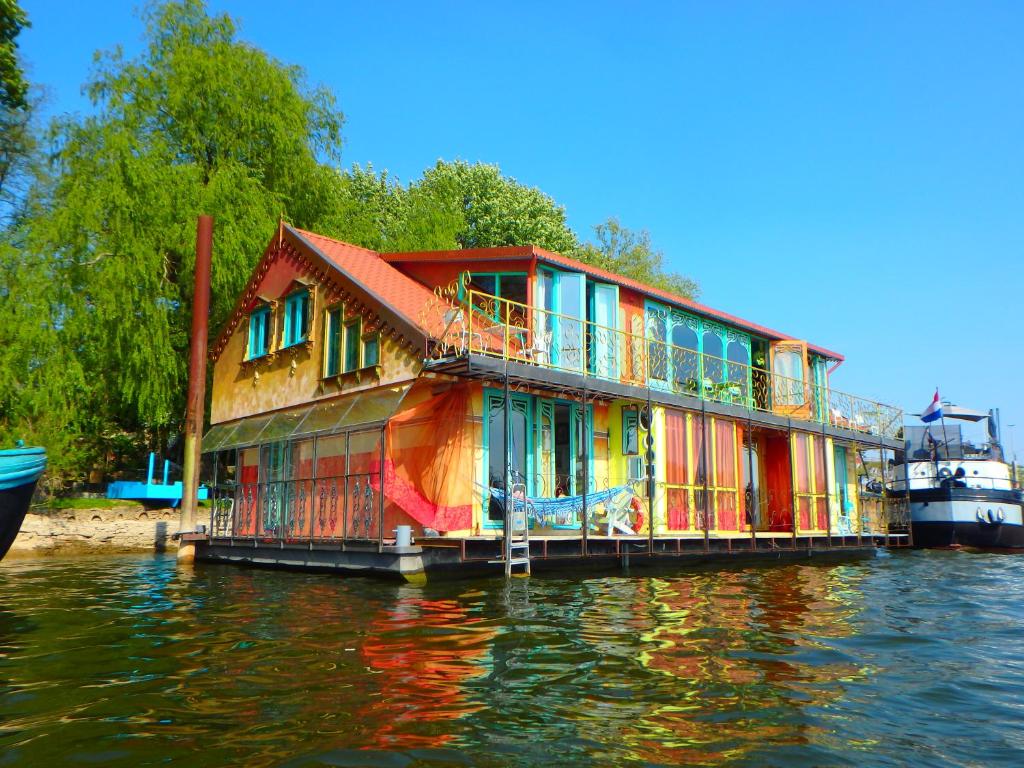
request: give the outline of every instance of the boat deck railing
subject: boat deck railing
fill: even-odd
[[[442,314],[429,326],[443,329],[428,343],[428,361],[441,361],[472,354],[676,394],[819,423],[884,438],[898,438],[902,432],[903,412],[900,408],[836,390],[828,385],[784,376],[751,364],[749,347],[723,344],[728,356],[719,357],[669,343],[654,329],[638,333],[607,327],[594,322],[538,308],[467,288],[460,299],[448,297],[425,310]],[[732,348],[745,349],[741,359],[729,359]]]

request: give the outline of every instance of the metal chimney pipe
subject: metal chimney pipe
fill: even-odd
[[[183,488],[179,533],[195,532],[197,515],[202,432],[205,412],[205,386],[210,295],[213,218],[207,215],[202,215],[198,218],[197,229],[195,275],[189,369],[189,376],[184,437]],[[190,541],[180,541],[177,556],[178,562],[193,562],[195,557],[195,543]]]

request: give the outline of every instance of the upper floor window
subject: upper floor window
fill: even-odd
[[[270,307],[265,305],[254,309],[250,316],[249,329],[248,349],[247,360],[262,356],[268,353],[271,334],[271,312]]]
[[[358,318],[345,324],[344,333],[344,372],[350,372],[361,368],[360,341],[360,336],[361,322]]]
[[[302,290],[290,295],[285,299],[284,312],[283,346],[287,347],[306,341],[309,329],[309,290]]]
[[[341,306],[327,310],[325,332],[326,346],[324,370],[325,377],[334,376],[341,372],[341,349],[343,318],[343,314]]]
[[[499,322],[503,321],[508,322],[510,316],[525,318],[528,295],[527,283],[528,279],[526,273],[471,273],[468,286],[469,290],[504,300],[493,307],[493,319]]]
[[[339,306],[327,310],[325,321],[325,346],[324,373],[325,378],[376,366],[380,364],[380,335],[377,331],[364,335],[362,331],[362,320],[357,317],[345,321],[343,308]]]

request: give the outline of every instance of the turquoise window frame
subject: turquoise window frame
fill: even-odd
[[[623,456],[640,456],[639,414],[638,411],[630,409],[623,409],[622,414],[622,445],[621,447]],[[630,440],[630,434],[632,434],[632,443]]]
[[[589,281],[584,273],[561,270],[550,267],[538,267],[532,294],[535,307],[544,311],[553,313],[555,316],[546,316],[544,331],[552,333],[549,353],[551,364],[556,367],[561,366],[562,349],[561,328],[563,308],[562,296],[563,292],[562,282],[565,275],[580,279],[579,301],[582,317],[578,318],[582,326],[581,338],[585,339],[585,324],[590,313],[587,288]],[[550,277],[552,286],[551,308],[537,305],[537,298],[540,294],[541,273]],[[578,370],[574,365],[571,370]]]
[[[342,306],[330,308],[326,311],[325,330],[325,350],[324,373],[325,378],[336,376],[342,372],[342,349],[344,320]]]
[[[310,293],[308,289],[303,289],[286,296],[284,305],[283,347],[289,347],[304,342],[308,336],[309,328],[309,317]]]
[[[363,367],[372,367],[378,365],[380,361],[380,336],[377,332],[363,338],[363,357],[362,361]]]
[[[597,377],[612,380],[618,380],[620,367],[618,338],[619,322],[619,286],[601,281],[595,281],[588,278],[585,285],[587,322],[600,327],[602,331],[592,327],[588,335],[591,340],[588,350],[588,360],[587,365],[588,373]],[[597,318],[599,307],[598,295],[603,292],[610,294],[611,324],[598,323]],[[607,353],[606,345],[612,345],[611,354],[607,355],[607,370],[602,370],[602,359]],[[609,333],[609,338],[605,338],[605,333]]]
[[[487,529],[496,529],[504,527],[502,522],[488,520],[487,515],[490,499],[489,471],[490,463],[490,417],[492,408],[502,409],[504,394],[502,390],[487,387],[483,388],[483,438],[482,465],[484,493],[481,512],[482,528]],[[529,431],[526,440],[526,494],[531,497],[535,492],[535,449],[539,438],[534,415],[536,396],[519,393],[510,393],[511,403],[519,403],[526,406],[526,424]]]
[[[703,397],[708,372],[705,357],[704,337],[706,333],[714,334],[720,341],[722,348],[721,376],[710,381],[714,385],[730,383],[728,350],[730,343],[739,342],[747,351],[746,376],[746,392],[752,392],[752,337],[748,334],[726,325],[699,317],[651,300],[645,300],[645,314],[644,318],[645,338],[649,341],[651,337],[651,318],[655,312],[665,314],[666,343],[672,344],[673,330],[680,325],[686,324],[697,336],[699,358],[699,384],[698,391],[690,394],[697,397]],[[670,390],[676,377],[674,357],[669,354],[666,366],[666,379],[652,377],[649,364],[647,372],[648,383],[653,389]]]
[[[468,276],[468,280],[459,279],[459,301],[465,300],[466,295],[466,285],[476,277],[495,277],[495,291],[493,295],[499,298],[506,298],[501,291],[501,284],[502,278],[516,277],[526,279],[527,296],[523,306],[528,306],[531,294],[531,288],[529,284],[529,276],[527,272],[472,272],[466,271],[461,275]],[[502,322],[497,303],[492,314],[488,314],[476,306],[471,309],[496,323]]]
[[[269,351],[271,310],[269,306],[262,306],[253,310],[250,315],[247,359],[254,359],[266,355]]]
[[[342,337],[342,369],[344,373],[349,373],[362,368],[361,318],[356,318],[344,323]]]

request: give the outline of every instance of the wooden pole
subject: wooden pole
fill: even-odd
[[[185,422],[182,503],[178,534],[194,532],[196,527],[202,430],[205,412],[205,392],[213,223],[213,217],[203,214],[198,220],[197,228],[196,255],[188,391]],[[189,563],[195,560],[195,542],[180,542],[177,556],[178,562]]]

